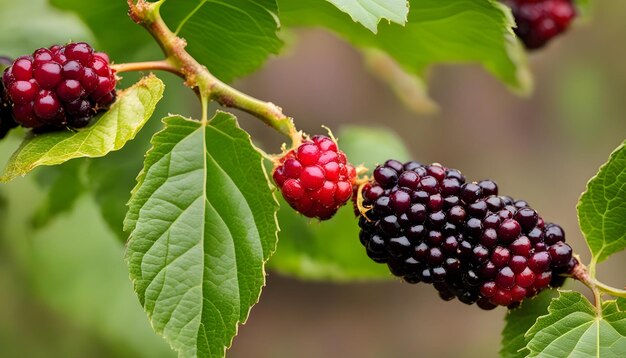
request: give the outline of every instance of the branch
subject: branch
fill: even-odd
[[[236,108],[251,114],[260,119],[269,126],[281,133],[291,138],[293,143],[299,143],[300,136],[291,118],[282,113],[282,109],[272,103],[259,100],[243,93],[225,84],[210,73],[207,68],[199,63],[185,50],[186,42],[171,31],[160,16],[159,9],[163,1],[151,3],[144,0],[138,0],[135,4],[132,0],[128,0],[129,10],[129,16],[137,23],[143,26],[150,33],[160,46],[167,58],[164,62],[173,68],[158,68],[175,72],[185,79],[185,83],[199,94],[201,98],[213,100],[226,107]]]

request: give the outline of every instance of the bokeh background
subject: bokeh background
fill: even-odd
[[[496,179],[503,193],[529,201],[546,219],[562,224],[571,244],[587,263],[590,256],[578,228],[575,205],[588,180],[626,136],[626,67],[624,63],[626,36],[626,1],[598,1],[587,19],[577,22],[567,34],[530,57],[536,89],[529,97],[518,97],[477,66],[437,66],[429,73],[429,93],[440,111],[416,113],[405,108],[386,84],[366,70],[361,53],[326,31],[309,29],[289,34],[289,47],[284,56],[270,60],[264,69],[234,84],[237,88],[280,105],[308,133],[324,132],[319,126],[326,125],[338,131],[343,125],[367,125],[387,128],[399,134],[415,160],[440,163],[463,170],[469,179]],[[0,357],[171,357],[175,356],[152,331],[133,292],[123,260],[124,247],[101,218],[92,198],[84,195],[72,210],[55,218],[43,229],[35,229],[31,219],[44,199],[44,192],[34,178],[37,174],[0,187]],[[366,358],[407,357],[497,357],[505,310],[485,311],[456,302],[441,302],[432,286],[405,284],[399,281],[348,283],[305,282],[270,272],[260,303],[255,306],[247,323],[241,327],[228,357],[361,357]],[[179,111],[190,115],[199,112],[192,94],[167,74],[166,100],[160,104],[159,115]],[[239,121],[267,151],[276,151],[282,138],[243,113]],[[616,286],[625,284],[626,255],[622,252],[599,266],[599,279]],[[16,25],[3,9],[0,20],[0,46]],[[0,156],[4,162],[19,142],[20,132],[0,144]],[[135,145],[141,150],[159,125],[156,115]],[[40,0],[30,0],[40,13],[53,12]],[[74,18],[62,23],[77,32],[85,31]],[[30,35],[33,47],[49,45]],[[570,282],[566,287],[585,291],[584,287]],[[0,0],[1,5],[9,6],[10,0]],[[328,237],[327,245],[333,245],[333,237]]]

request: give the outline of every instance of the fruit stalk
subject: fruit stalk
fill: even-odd
[[[136,71],[156,70],[160,70],[169,72],[177,75],[184,78],[184,75],[174,66],[166,60],[159,61],[151,61],[130,63],[114,64],[110,66],[117,73]]]
[[[571,275],[573,278],[579,281],[593,291],[595,303],[601,313],[601,293],[609,294],[615,297],[619,297],[626,298],[626,290],[615,288],[601,282],[596,279],[591,271],[586,266],[582,264],[578,264],[574,269]]]
[[[282,113],[282,109],[274,104],[256,99],[229,86],[218,79],[209,72],[207,68],[199,63],[185,50],[186,42],[171,31],[160,16],[159,9],[163,1],[151,3],[144,0],[138,0],[135,4],[134,0],[128,0],[129,16],[138,24],[142,25],[150,33],[160,46],[167,57],[161,69],[176,73],[186,80],[186,84],[197,92],[203,101],[210,100],[216,100],[221,106],[236,108],[251,114],[260,119],[269,126],[289,137],[294,143],[299,139],[299,135],[291,118]],[[138,65],[134,69],[151,69],[148,67],[142,68]],[[156,63],[145,63],[149,66]]]

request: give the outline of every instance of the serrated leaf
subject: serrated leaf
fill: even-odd
[[[360,23],[374,33],[376,33],[378,24],[382,19],[387,19],[392,22],[400,24],[405,24],[409,10],[408,0],[327,0],[341,10],[349,15],[355,21]]]
[[[46,47],[56,43],[65,43],[70,40],[77,41],[92,41],[93,37],[89,31],[76,16],[53,9],[48,5],[46,0],[0,0],[0,23],[2,27],[0,34],[0,44],[1,54],[15,57],[31,53],[39,47]]]
[[[375,263],[368,258],[359,240],[359,227],[350,202],[337,213],[331,220],[319,222],[303,217],[297,213],[283,201],[278,215],[281,228],[279,235],[281,243],[269,264],[270,268],[282,274],[310,280],[321,280],[344,281],[393,279],[386,266]],[[339,134],[339,145],[354,165],[365,164],[372,170],[376,164],[391,158],[407,160],[409,155],[400,138],[394,133],[388,130],[354,126],[343,128]],[[371,146],[375,142],[377,146]]]
[[[410,0],[410,12],[405,26],[383,23],[379,25],[377,35],[350,20],[348,16],[337,11],[328,3],[316,0],[279,0],[280,18],[283,26],[297,27],[302,26],[324,26],[358,47],[379,49],[388,53],[408,72],[423,76],[429,66],[439,63],[478,63],[509,86],[520,92],[528,92],[532,86],[523,48],[513,33],[514,21],[509,8],[495,1],[489,0]]]
[[[597,174],[588,182],[586,191],[582,195],[577,206],[579,222],[582,231],[595,261],[602,262],[612,254],[623,250],[626,246],[626,141],[612,153],[607,163],[602,166]]]
[[[155,330],[183,357],[223,357],[237,331],[238,324],[245,322],[251,308],[257,301],[265,281],[264,264],[275,249],[277,226],[275,215],[278,206],[269,186],[262,165],[262,158],[252,145],[248,134],[237,126],[235,118],[230,114],[219,112],[207,125],[177,116],[164,119],[166,128],[155,135],[152,141],[153,147],[148,153],[143,170],[130,202],[125,227],[132,230],[128,244],[127,259],[135,290]]]
[[[168,25],[187,41],[187,51],[203,64],[215,75],[222,80],[228,82],[251,72],[259,68],[271,54],[276,54],[282,45],[276,34],[278,27],[277,16],[278,8],[275,0],[231,0],[227,2],[202,0],[190,0],[186,1],[166,1],[161,7],[162,15]]]
[[[27,138],[13,155],[7,165],[0,181],[7,182],[19,176],[23,176],[38,166],[47,165],[57,165],[72,159],[84,157],[92,158],[105,156],[109,152],[121,149],[128,141],[132,140],[152,114],[164,91],[164,85],[157,77],[150,75],[128,89],[121,91],[116,101],[108,111],[94,119],[95,123],[83,129],[76,131],[67,130],[37,135],[32,135]]]
[[[562,291],[557,299],[553,300],[548,308],[549,314],[538,318],[536,322],[526,334],[527,341],[528,357],[578,357],[617,358],[626,356],[626,299],[621,298],[616,301],[603,302],[602,312],[598,313],[589,301],[578,292]]]
[[[532,298],[525,300],[519,308],[507,311],[505,319],[506,324],[502,332],[502,342],[500,352],[500,357],[505,358],[525,358],[529,352],[526,348],[525,334],[535,323],[538,317],[546,314],[550,301],[557,296],[556,290],[545,290],[538,295]]]

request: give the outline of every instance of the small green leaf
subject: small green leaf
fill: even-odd
[[[251,143],[249,135],[237,126],[235,118],[230,114],[219,112],[207,125],[177,116],[165,118],[166,128],[152,138],[153,147],[148,153],[145,164],[130,202],[125,228],[131,231],[127,253],[127,259],[135,290],[155,330],[183,357],[223,357],[237,331],[237,327],[247,319],[250,309],[258,300],[265,278],[264,264],[275,249],[277,228],[275,214],[278,207],[270,188],[262,164],[262,157]]]
[[[353,20],[360,23],[374,33],[376,33],[378,24],[381,19],[387,19],[392,22],[403,24],[406,22],[409,9],[409,5],[407,0],[327,0],[342,11],[350,15]]]
[[[586,191],[582,195],[577,206],[579,222],[582,231],[589,246],[595,261],[602,262],[612,254],[623,250],[626,246],[626,141],[612,153],[607,163],[602,166],[597,174],[588,182]]]
[[[35,168],[42,165],[57,165],[72,159],[84,157],[101,157],[112,151],[118,150],[136,135],[150,117],[163,94],[164,88],[163,83],[156,77],[152,75],[145,78],[130,88],[120,92],[117,100],[108,111],[94,119],[95,123],[84,129],[73,131],[66,130],[39,135],[32,135],[26,139],[10,159],[0,181],[7,182],[19,176],[23,176]]]
[[[281,225],[280,237],[281,243],[276,253],[269,262],[270,268],[285,275],[294,276],[302,279],[344,281],[393,279],[385,265],[376,264],[368,258],[363,247],[359,241],[359,227],[350,202],[344,207],[329,221],[319,222],[301,216],[283,201],[278,214]],[[400,138],[394,133],[388,130],[354,126],[344,128],[339,134],[339,145],[354,165],[365,164],[372,170],[376,164],[391,158],[407,160],[409,155]],[[374,142],[378,143],[375,147],[370,144]]]
[[[337,11],[327,2],[316,0],[279,0],[281,25],[290,27],[309,26],[324,26],[358,47],[378,49],[388,53],[408,72],[422,77],[431,65],[441,63],[478,63],[513,89],[523,93],[528,92],[532,84],[523,47],[516,38],[513,31],[515,24],[509,8],[493,0],[410,0],[410,11],[406,25],[402,26],[394,23],[380,23],[376,35],[352,21],[347,15]]]
[[[529,353],[526,349],[525,333],[534,325],[538,317],[546,314],[550,302],[557,294],[555,290],[545,290],[538,295],[530,299],[525,300],[519,308],[508,311],[505,318],[506,324],[502,332],[502,343],[500,353],[501,358],[525,358]]]
[[[626,356],[626,299],[621,298],[616,301],[603,302],[602,311],[599,315],[587,299],[578,292],[562,291],[557,299],[553,300],[548,308],[549,314],[539,317],[535,323],[526,334],[527,348],[530,353],[527,357],[576,357],[617,358]]]
[[[282,44],[276,34],[278,29],[277,14],[278,10],[276,0],[234,0],[224,1],[190,0],[188,1],[166,1],[161,8],[161,12],[166,23],[181,37],[186,39],[188,52],[208,68],[212,73],[223,81],[229,82],[236,78],[247,74],[259,68],[271,54],[277,54]]]

